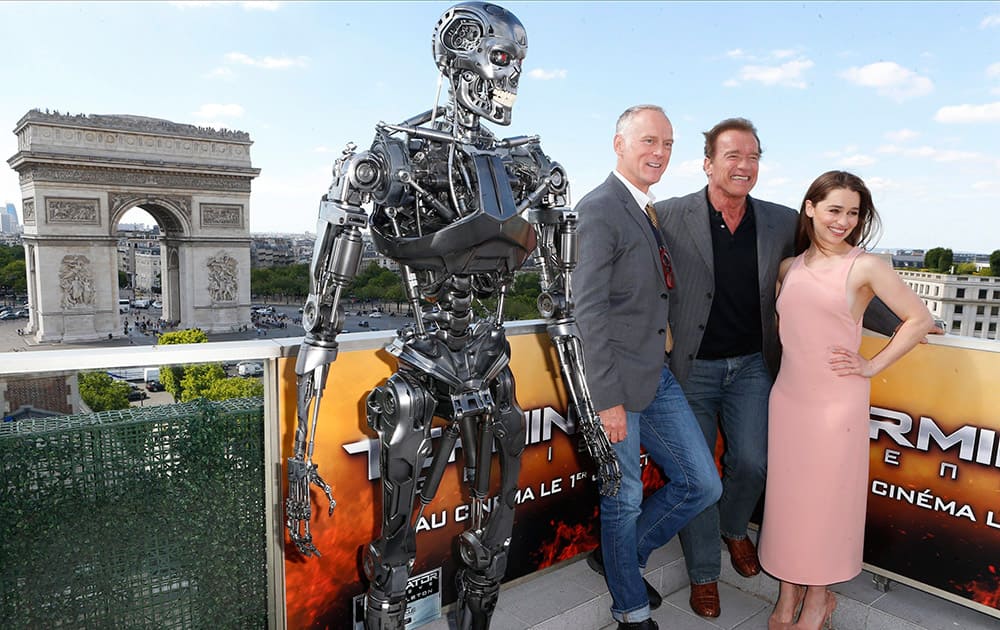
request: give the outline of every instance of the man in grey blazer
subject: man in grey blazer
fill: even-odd
[[[670,159],[674,130],[660,107],[645,105],[627,109],[618,120],[613,144],[618,161],[614,173],[578,203],[580,262],[571,282],[587,369],[587,380],[595,407],[616,453],[622,472],[621,488],[615,497],[601,496],[601,545],[587,562],[605,576],[612,598],[612,614],[622,630],[645,630],[658,628],[649,611],[660,604],[660,595],[643,579],[641,571],[651,552],[668,541],[689,519],[717,500],[722,489],[709,449],[679,386],[666,363],[665,352],[668,342],[669,285],[673,284],[668,255],[653,220],[643,209],[653,201],[648,188],[660,179]],[[640,466],[640,444],[671,480],[644,502]]]
[[[724,119],[705,134],[704,170],[708,178],[706,189],[656,205],[677,278],[676,286],[670,291],[670,322],[676,342],[669,364],[699,421],[707,445],[714,450],[719,425],[724,433],[727,448],[723,458],[723,492],[720,500],[693,519],[680,534],[691,585],[690,606],[699,616],[716,617],[721,613],[717,584],[721,569],[721,541],[725,541],[735,570],[746,578],[761,572],[756,550],[746,531],[764,487],[767,459],[768,397],[781,358],[775,311],[775,286],[780,261],[793,254],[798,212],[788,207],[749,197],[757,179],[761,148],[756,128],[745,118]],[[866,315],[866,326],[890,336],[899,320],[879,303],[869,309],[878,312],[877,318]]]

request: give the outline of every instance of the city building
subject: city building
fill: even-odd
[[[14,235],[21,233],[21,228],[16,209],[13,203],[7,202],[4,207],[0,211],[0,233],[7,235]]]
[[[924,262],[926,250],[897,250],[891,253],[891,261],[894,268],[919,269],[924,267]]]
[[[944,274],[919,271],[896,270],[900,276],[922,299],[936,319],[944,322],[946,333],[992,340],[997,340],[997,328],[1000,321],[1000,277]]]
[[[252,235],[250,249],[251,268],[265,268],[287,266],[298,262],[293,240],[287,237]]]
[[[135,296],[157,294],[161,292],[161,256],[159,240],[160,233],[157,225],[151,229],[141,225],[137,226],[123,224],[119,225],[119,239],[117,247],[118,257],[118,267],[128,278],[128,286],[132,288]]]
[[[924,262],[927,251],[921,249],[909,250],[900,250],[891,251],[891,256],[893,267],[897,269],[919,269],[924,268]],[[952,259],[953,265],[957,266],[964,263],[974,263],[978,271],[989,267],[989,255],[987,254],[964,252],[953,252]]]

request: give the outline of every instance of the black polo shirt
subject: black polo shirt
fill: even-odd
[[[760,294],[758,275],[755,215],[751,201],[748,196],[746,212],[734,234],[729,232],[721,213],[708,202],[708,207],[713,249],[715,287],[710,314],[697,356],[698,359],[720,359],[750,354],[761,351],[762,345]]]

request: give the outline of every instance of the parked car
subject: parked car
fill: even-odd
[[[154,300],[150,306],[154,309],[162,309],[162,304],[161,300]]]
[[[164,391],[164,387],[160,381],[156,380],[151,380],[146,383],[145,387],[147,391],[151,392],[155,392]]]
[[[382,317],[382,313],[378,311],[374,311],[370,313],[369,317],[372,318],[380,318]]]
[[[248,361],[238,363],[237,368],[237,374],[242,377],[255,376],[259,376],[263,374],[263,367],[260,363]]]
[[[148,398],[148,394],[146,392],[134,387],[127,393],[127,398],[130,402],[143,400]]]

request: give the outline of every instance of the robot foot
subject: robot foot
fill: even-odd
[[[499,588],[499,583],[467,570],[459,571],[456,579],[458,591],[457,614],[457,625],[460,630],[487,630],[498,600]]]
[[[405,616],[406,604],[405,600],[394,602],[369,592],[366,596],[365,621],[365,630],[405,630]]]

